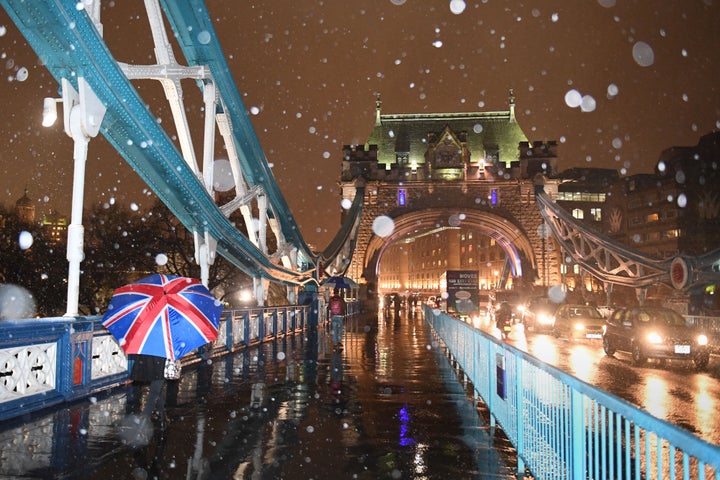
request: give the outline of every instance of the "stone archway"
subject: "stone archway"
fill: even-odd
[[[509,258],[513,277],[522,278],[528,275],[535,276],[537,271],[537,261],[528,233],[516,222],[485,209],[468,209],[459,214],[457,209],[441,208],[431,208],[421,211],[412,211],[393,217],[394,227],[393,233],[386,237],[374,235],[369,239],[363,262],[363,275],[368,283],[377,283],[380,260],[386,248],[394,242],[414,233],[445,227],[455,227],[462,226],[468,229],[472,229],[495,240]]]

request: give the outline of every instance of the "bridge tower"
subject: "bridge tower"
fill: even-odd
[[[347,274],[365,284],[370,293],[376,292],[380,260],[387,247],[394,242],[422,231],[461,227],[476,231],[493,239],[506,253],[514,285],[551,285],[560,283],[560,255],[535,203],[535,183],[541,178],[551,177],[557,170],[557,142],[529,142],[516,120],[514,96],[510,90],[509,110],[484,112],[420,114],[383,114],[379,94],[377,99],[375,125],[365,145],[345,145],[342,165],[341,184],[343,198],[353,200],[357,186],[365,186],[363,217],[358,231],[357,244]],[[557,187],[546,183],[546,191]],[[388,223],[378,229],[382,219]]]

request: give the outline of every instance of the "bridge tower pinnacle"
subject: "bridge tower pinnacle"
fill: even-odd
[[[375,126],[380,126],[381,124],[381,107],[382,105],[381,96],[380,92],[376,92],[376,111]]]
[[[510,122],[515,122],[515,100],[514,93],[512,88],[510,88],[509,91],[509,108]]]

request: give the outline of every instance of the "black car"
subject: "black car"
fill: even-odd
[[[611,357],[617,350],[632,353],[633,364],[642,364],[647,358],[670,359],[683,359],[692,360],[698,369],[704,369],[708,364],[710,354],[707,335],[700,330],[688,324],[684,317],[671,309],[656,307],[633,307],[616,309],[607,320],[603,332],[603,347],[606,354]]]

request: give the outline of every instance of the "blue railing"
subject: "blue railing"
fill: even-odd
[[[100,315],[94,317],[28,319],[0,322],[0,421],[12,418],[50,406],[82,398],[128,381],[129,361],[115,340],[102,325]],[[293,306],[261,307],[223,311],[217,340],[198,351],[182,359],[184,365],[195,363],[202,359],[227,354],[255,344],[304,331],[308,326],[326,321],[315,301],[313,305]]]
[[[523,474],[526,465],[536,479],[720,479],[720,447],[711,444],[674,425],[659,419],[623,400],[577,379],[457,319],[424,306],[424,316],[472,383],[477,394],[489,409],[492,424],[498,423],[518,453],[518,473]]]

